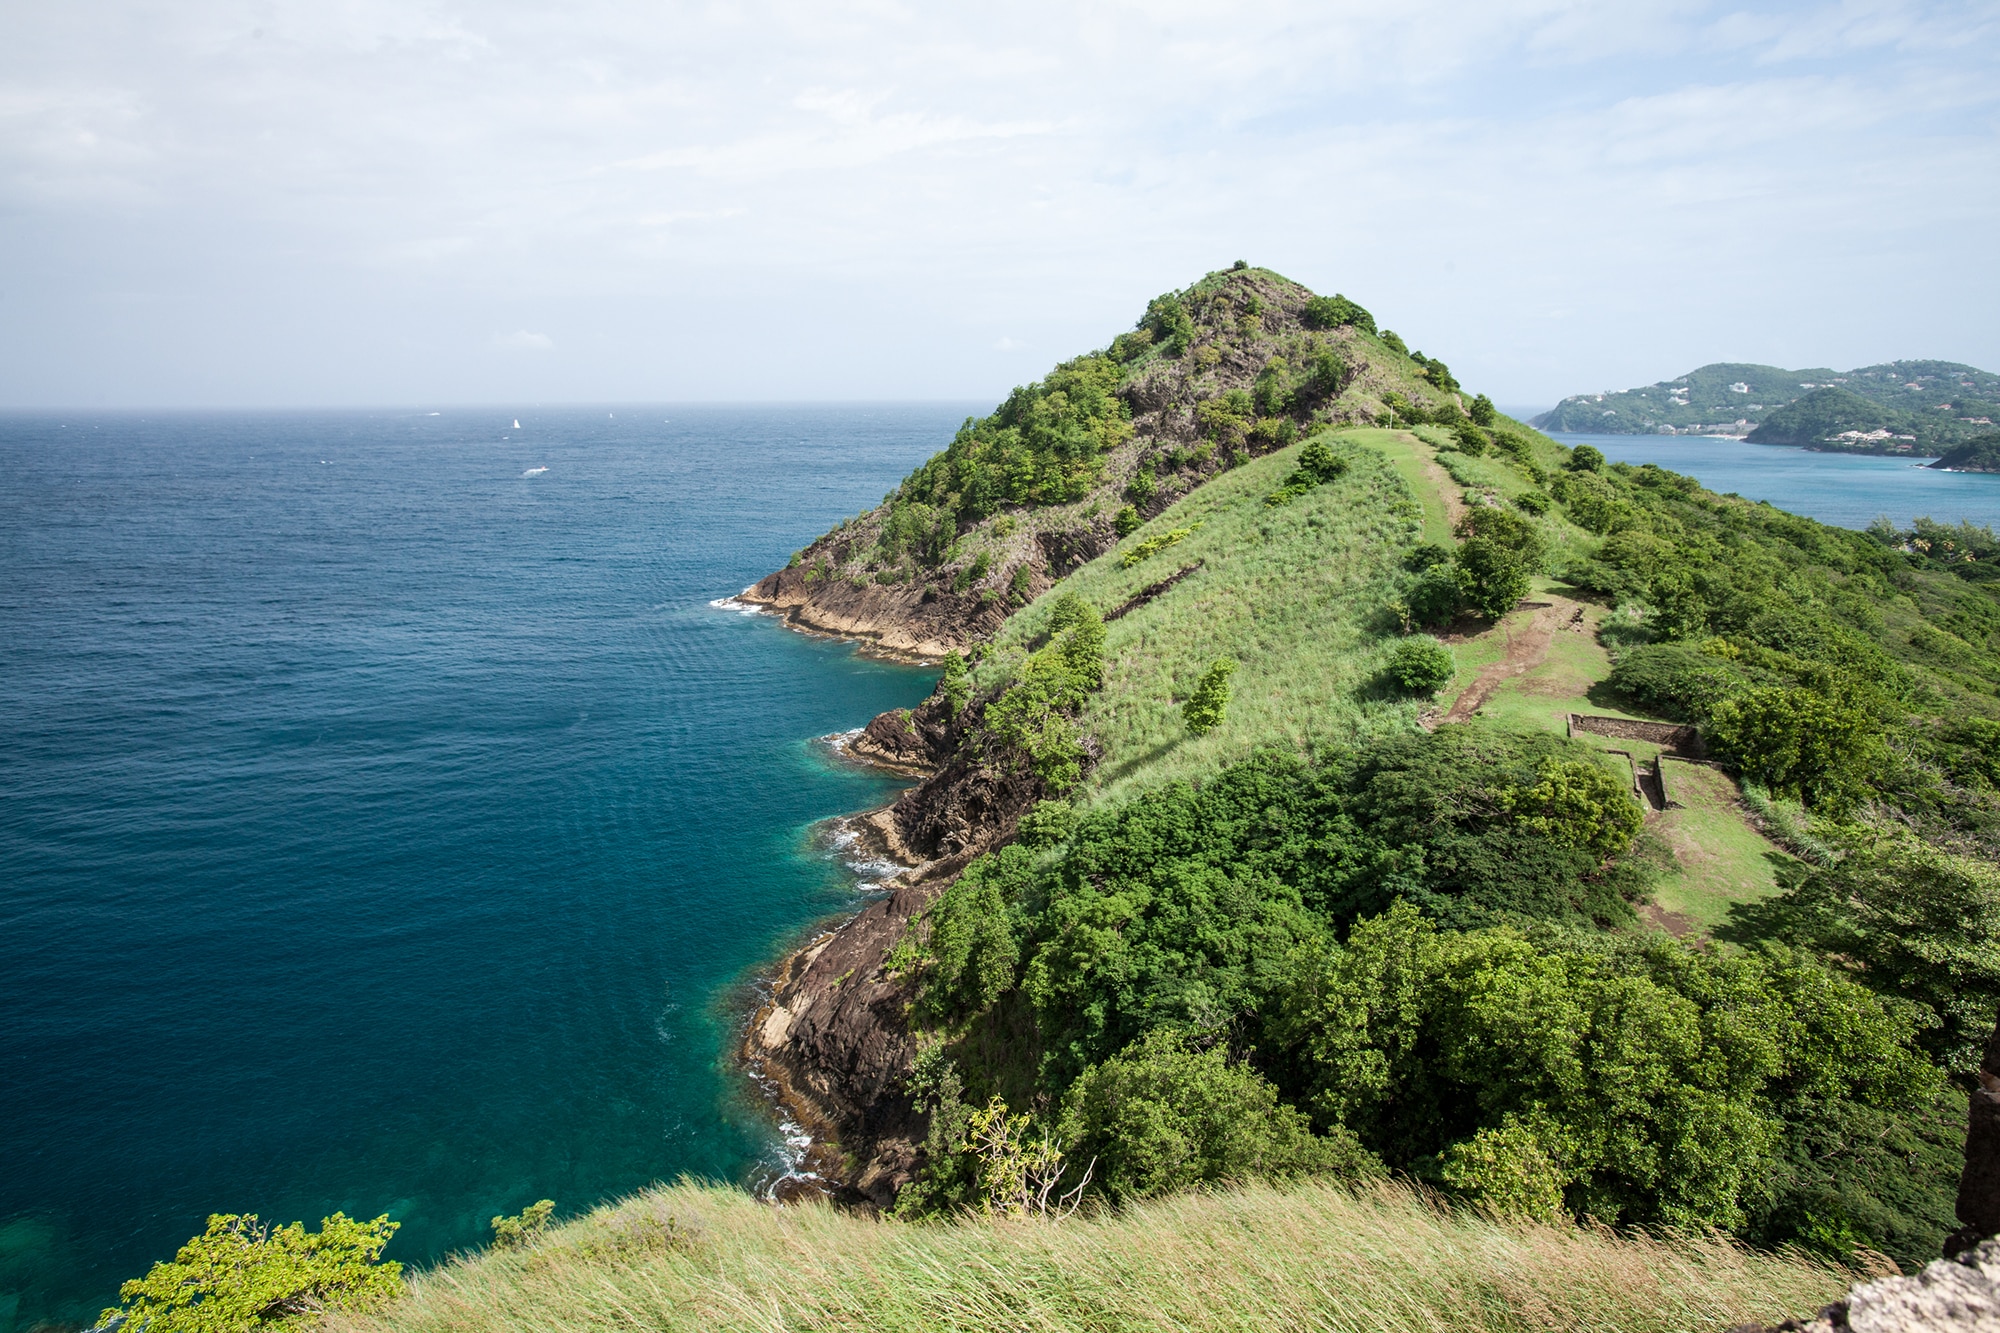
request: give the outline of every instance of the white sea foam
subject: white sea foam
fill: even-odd
[[[765,608],[754,604],[745,602],[734,596],[727,596],[709,601],[707,605],[712,608],[731,611],[746,615],[764,614]]]
[[[539,475],[545,473],[549,470],[547,466],[537,466],[524,471],[522,477],[530,477]]]

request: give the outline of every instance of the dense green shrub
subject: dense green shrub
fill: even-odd
[[[947,653],[943,661],[937,689],[945,701],[947,716],[955,717],[959,710],[964,707],[970,696],[970,679],[964,657],[955,650]]]
[[[1513,609],[1526,594],[1530,585],[1530,567],[1518,551],[1508,548],[1495,539],[1481,536],[1466,540],[1458,550],[1457,562],[1462,574],[1465,604],[1475,613],[1490,619],[1497,619]]]
[[[1489,397],[1482,393],[1475,397],[1469,410],[1470,419],[1479,426],[1489,428],[1493,427],[1498,417],[1497,409]]]
[[[1573,448],[1565,465],[1569,470],[1579,472],[1595,472],[1604,469],[1606,459],[1602,452],[1593,446],[1582,444]]]
[[[1293,397],[1289,381],[1289,366],[1282,357],[1273,357],[1255,379],[1251,393],[1253,406],[1260,415],[1278,416],[1290,411]]]
[[[1350,466],[1347,460],[1333,453],[1323,440],[1316,438],[1307,442],[1300,452],[1297,466],[1279,489],[1266,498],[1266,505],[1279,506],[1287,504],[1309,492],[1314,487],[1344,475]]]
[[[1111,357],[1095,354],[1064,363],[1038,384],[1016,389],[993,415],[965,424],[945,451],[933,457],[909,476],[891,499],[892,515],[900,505],[917,519],[931,514],[930,541],[939,550],[963,527],[995,513],[1007,504],[1036,505],[1065,503],[1082,498],[1101,478],[1103,454],[1129,435],[1129,410],[1114,392],[1123,370]],[[899,527],[896,542],[909,540]]]
[[[1536,941],[1509,929],[1443,932],[1406,903],[1354,929],[1345,944],[1302,955],[1272,1032],[1290,1051],[1316,1116],[1348,1126],[1379,1156],[1504,1211],[1596,1217],[1605,1222],[1741,1228],[1769,1194],[1769,1170],[1792,1115],[1817,1116],[1830,1104],[1910,1111],[1926,1105],[1939,1086],[1936,1072],[1910,1048],[1911,1024],[1858,986],[1783,948],[1732,956],[1700,951],[1658,936]]]
[[[1450,648],[1434,638],[1427,636],[1416,636],[1399,642],[1391,657],[1386,671],[1399,687],[1410,693],[1427,696],[1434,694],[1452,681],[1456,668]]]
[[[1170,357],[1180,357],[1191,344],[1195,331],[1192,317],[1182,300],[1175,294],[1170,293],[1154,299],[1149,305],[1141,325]]]
[[[1373,316],[1361,306],[1339,294],[1329,297],[1314,297],[1307,302],[1302,313],[1302,321],[1307,327],[1317,329],[1331,329],[1351,325],[1373,335],[1377,330]]]
[[[1229,680],[1237,665],[1232,659],[1224,657],[1213,663],[1202,676],[1182,709],[1184,720],[1190,732],[1197,736],[1203,735],[1220,725],[1224,719],[1230,696]]]
[[[1454,444],[1459,451],[1472,456],[1484,455],[1489,446],[1489,436],[1469,419],[1461,417],[1452,426]]]
[[[973,864],[924,912],[926,971],[921,993],[927,1010],[937,1016],[976,1014],[988,1007],[1013,983],[1021,952],[1006,891],[1025,876],[1032,863],[1029,849],[1015,845]]]
[[[494,1249],[518,1249],[530,1247],[545,1234],[556,1205],[552,1199],[542,1199],[526,1207],[518,1215],[495,1215],[489,1224],[494,1234],[492,1243]]]
[[[1465,572],[1454,558],[1425,567],[1407,599],[1411,622],[1416,625],[1439,627],[1449,623],[1467,603],[1468,587]]]
[[[1078,813],[1075,806],[1065,801],[1053,800],[1041,800],[1022,817],[1017,829],[1017,839],[1020,845],[1032,849],[1040,849],[1058,846],[1070,838],[1077,827]]]
[[[1069,592],[1052,607],[1052,621],[1056,626],[1047,645],[1029,657],[1019,670],[1015,683],[988,706],[980,722],[987,743],[1022,758],[1048,792],[1060,796],[1081,780],[1086,759],[1082,732],[1076,720],[1089,693],[1101,687],[1105,633],[1100,614]]]
[[[1305,1114],[1279,1101],[1275,1088],[1221,1046],[1192,1050],[1181,1035],[1158,1028],[1122,1052],[1083,1074],[1065,1095],[1059,1133],[1075,1176],[1089,1166],[1095,1185],[1115,1203],[1205,1184],[1333,1173],[1353,1180],[1379,1174],[1380,1166],[1342,1126],[1316,1136]]]
[[[1844,809],[1862,798],[1883,758],[1882,743],[1873,717],[1850,701],[1804,686],[1759,686],[1728,697],[1715,706],[1706,730],[1712,749],[1749,779],[1775,794],[1795,796],[1809,804]]]
[[[1758,932],[1828,955],[1869,988],[1918,1007],[1928,1025],[1917,1038],[1945,1067],[1963,1071],[1974,1069],[2000,1003],[2000,872],[1991,864],[1907,840],[1856,850],[1831,867],[1816,868],[1777,899],[1740,913]]]
[[[1157,478],[1150,463],[1145,463],[1137,469],[1125,488],[1124,496],[1138,506],[1146,506],[1151,502],[1158,492]]]
[[[1143,524],[1144,520],[1139,515],[1135,507],[1129,504],[1120,508],[1114,516],[1113,527],[1117,535],[1121,539],[1129,535]]]
[[[165,1333],[244,1333],[248,1330],[300,1328],[317,1323],[325,1310],[360,1310],[384,1303],[402,1293],[401,1264],[381,1261],[381,1253],[400,1225],[383,1216],[364,1223],[336,1211],[312,1234],[299,1223],[269,1228],[254,1215],[210,1215],[205,1232],[183,1245],[172,1262],[156,1262],[146,1276],[120,1286],[121,1307],[103,1311],[99,1324]]]
[[[1315,354],[1309,362],[1301,390],[1306,397],[1321,402],[1336,397],[1352,376],[1354,370],[1332,349],[1324,349]]]
[[[1029,599],[1032,589],[1033,569],[1025,560],[1016,566],[1009,580],[1008,592],[1016,605],[1025,605]]]

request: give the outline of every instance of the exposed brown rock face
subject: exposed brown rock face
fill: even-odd
[[[811,1166],[839,1198],[886,1208],[916,1169],[923,1127],[903,1087],[915,1056],[906,1018],[910,989],[885,966],[916,915],[947,888],[973,858],[1004,841],[1042,792],[1032,775],[1009,763],[990,763],[966,737],[983,709],[975,702],[951,717],[936,694],[914,711],[882,713],[852,744],[854,754],[891,756],[901,772],[934,771],[890,806],[850,822],[871,850],[912,867],[892,881],[890,893],[786,958],[745,1033],[742,1056],[820,1143]]]
[[[1996,1023],[1977,1074],[1978,1086],[1971,1092],[1965,1164],[1956,1205],[1956,1216],[1962,1227],[1946,1241],[1947,1254],[1970,1246],[1973,1242],[2000,1235],[2000,1023]]]

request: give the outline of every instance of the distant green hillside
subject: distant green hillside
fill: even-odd
[[[2000,431],[1978,436],[1948,451],[1931,466],[1940,469],[1977,472],[2000,472]]]
[[[1844,372],[1818,368],[1797,370],[1743,363],[1712,363],[1677,379],[1625,391],[1571,396],[1532,423],[1545,430],[1575,433],[1744,435],[1759,443],[1793,444],[1814,449],[1882,453],[1937,453],[1989,428],[2000,412],[2000,376],[1967,365],[1934,361],[1900,361]]]

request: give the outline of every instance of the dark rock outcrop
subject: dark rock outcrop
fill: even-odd
[[[2000,1023],[1996,1024],[1976,1074],[1977,1086],[1971,1091],[1964,1166],[1956,1204],[1956,1215],[1961,1227],[1945,1242],[1948,1254],[2000,1233]]]

